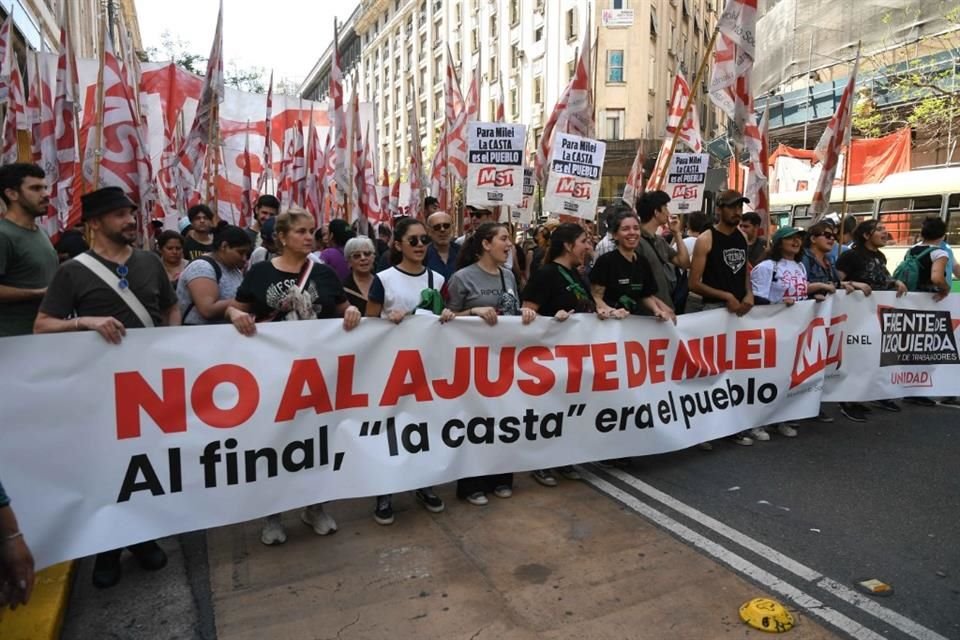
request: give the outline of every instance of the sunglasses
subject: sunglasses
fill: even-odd
[[[425,246],[429,244],[430,240],[429,236],[425,235],[419,236],[409,236],[405,238],[407,240],[411,247],[416,247],[422,244]]]
[[[437,232],[442,231],[446,231],[452,227],[452,223],[439,223],[432,225],[432,229]]]
[[[361,257],[364,258],[368,258],[373,256],[373,251],[359,251],[351,254],[350,258],[357,258]]]
[[[823,232],[816,235],[823,237],[827,239],[835,239],[836,237],[835,233],[829,232]]]
[[[129,270],[126,264],[120,264],[116,269],[116,273],[119,279],[118,283],[118,287],[121,291],[125,290],[129,287],[129,283],[127,277]]]

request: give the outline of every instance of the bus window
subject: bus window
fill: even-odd
[[[919,241],[921,225],[924,219],[932,215],[940,215],[942,199],[941,195],[932,195],[913,198],[901,198],[887,199],[880,202],[879,217],[889,233],[894,245],[907,246]]]
[[[847,216],[855,216],[859,219],[866,217],[873,217],[874,202],[871,200],[861,200],[859,201],[847,202]],[[843,203],[839,202],[835,203],[831,201],[831,210],[836,212],[838,215],[842,215],[843,209]]]
[[[953,194],[949,196],[948,205],[948,224],[946,240],[951,245],[955,246],[960,244],[960,194]]]
[[[812,220],[809,211],[809,205],[798,205],[794,207],[793,214],[793,221],[792,226],[802,229],[805,229],[810,226]]]

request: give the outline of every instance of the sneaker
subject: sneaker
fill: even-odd
[[[750,430],[749,434],[752,439],[758,441],[770,441],[770,436],[764,427],[758,427]]]
[[[577,481],[582,479],[581,474],[572,466],[567,465],[558,469],[559,472],[565,479],[573,481]]]
[[[122,548],[110,551],[104,552],[97,554],[92,575],[92,583],[96,588],[101,589],[109,588],[116,585],[120,581],[122,573],[120,558],[121,560]]]
[[[956,396],[951,397],[947,397],[943,398],[940,402],[941,405],[954,406],[960,406],[960,397]]]
[[[815,418],[817,422],[830,424],[834,422],[834,418],[826,413],[822,410],[820,410],[816,418]]]
[[[301,512],[300,516],[303,523],[312,528],[316,534],[322,536],[337,532],[337,525],[334,519],[330,515],[325,513],[322,504],[307,506]]]
[[[714,448],[712,442],[706,441],[697,445],[697,448],[703,451],[712,451]]]
[[[754,441],[750,436],[746,435],[746,432],[742,432],[730,437],[731,441],[738,445],[743,446],[749,446],[753,445]]]
[[[269,546],[282,544],[286,542],[287,538],[285,530],[282,524],[281,517],[278,513],[267,517],[264,525],[261,530],[261,534],[260,539],[263,544]]]
[[[137,560],[141,568],[147,571],[156,571],[165,567],[167,563],[167,555],[156,542],[153,540],[133,545],[128,548]]]
[[[394,513],[392,507],[392,501],[390,497],[386,496],[377,498],[376,508],[374,514],[374,519],[378,524],[386,526],[394,523]]]
[[[780,435],[791,438],[796,437],[798,433],[796,428],[789,423],[782,423],[777,426],[777,430]]]
[[[859,423],[865,423],[867,420],[863,411],[860,406],[854,403],[841,403],[840,408],[840,413],[848,420]]]
[[[434,493],[431,488],[425,488],[419,489],[414,493],[416,498],[426,509],[432,513],[439,513],[444,511],[445,505],[441,498]]]
[[[471,504],[478,506],[483,506],[487,505],[489,501],[484,492],[476,492],[467,497],[467,501]]]
[[[547,487],[554,487],[558,484],[556,479],[551,470],[537,470],[532,473],[532,477],[540,484]]]
[[[937,403],[931,398],[925,397],[908,397],[903,399],[905,401],[918,406],[931,407],[936,406]]]
[[[512,488],[506,485],[502,485],[496,487],[494,491],[494,495],[499,498],[505,499],[509,498],[513,495]]]
[[[879,408],[889,412],[901,412],[901,408],[892,400],[877,400],[873,401],[873,405]]]

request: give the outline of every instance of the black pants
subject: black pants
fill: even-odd
[[[513,473],[507,473],[505,474],[500,474],[460,479],[457,483],[457,498],[464,499],[475,493],[481,492],[486,493],[492,493],[497,487],[504,486],[512,487],[513,483]]]

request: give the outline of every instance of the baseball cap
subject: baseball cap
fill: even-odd
[[[786,226],[788,227],[782,227],[775,232],[772,238],[772,243],[775,245],[782,240],[797,235],[802,235],[805,233],[802,229]]]
[[[719,193],[716,199],[716,206],[733,206],[740,203],[750,203],[749,199],[743,196],[741,192],[732,189],[728,189]]]

